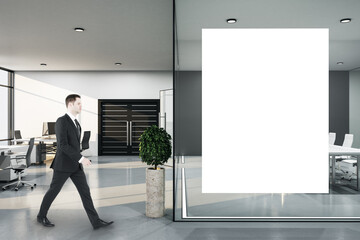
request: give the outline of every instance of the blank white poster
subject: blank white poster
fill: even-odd
[[[202,29],[202,193],[329,193],[328,118],[328,64],[328,29]]]

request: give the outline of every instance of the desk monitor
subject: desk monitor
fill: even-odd
[[[14,134],[15,132],[15,139],[17,140],[22,139],[21,133],[20,130],[15,130]],[[16,144],[21,144],[24,142],[22,141],[16,141]]]
[[[48,131],[49,135],[55,135],[55,122],[48,122]]]
[[[55,122],[45,122],[43,123],[43,127],[42,136],[44,136],[55,135]]]
[[[15,130],[14,134],[15,132],[15,139],[22,139],[21,133],[20,130]]]

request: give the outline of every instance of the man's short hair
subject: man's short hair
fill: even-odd
[[[71,102],[75,102],[76,100],[76,98],[81,98],[80,95],[76,94],[71,94],[67,96],[65,101],[66,105],[67,108],[69,106],[67,105]]]

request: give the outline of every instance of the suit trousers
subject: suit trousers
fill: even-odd
[[[49,209],[52,203],[60,191],[67,179],[70,177],[77,189],[79,193],[85,210],[92,225],[96,224],[96,222],[100,219],[94,207],[90,192],[89,186],[88,186],[84,172],[80,165],[78,170],[74,173],[68,172],[56,171],[54,170],[52,181],[49,189],[45,195],[42,202],[38,216],[41,217],[46,217]]]

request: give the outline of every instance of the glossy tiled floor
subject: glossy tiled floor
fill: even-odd
[[[36,217],[42,198],[48,187],[52,176],[52,171],[44,166],[33,166],[28,169],[26,179],[34,182],[38,185],[34,191],[24,188],[17,192],[8,190],[0,193],[0,239],[119,239],[251,239],[272,239],[276,240],[287,239],[359,239],[360,233],[359,227],[360,223],[353,222],[347,223],[311,223],[294,222],[290,223],[264,222],[255,223],[241,222],[172,222],[172,169],[167,167],[166,176],[166,203],[167,213],[165,217],[157,219],[150,219],[145,216],[145,171],[146,165],[142,164],[137,157],[101,157],[92,159],[94,164],[85,170],[91,190],[95,205],[101,217],[105,220],[114,220],[115,222],[112,226],[94,231],[91,226],[83,209],[77,192],[70,179],[65,185],[63,189],[53,204],[48,215],[49,219],[57,225],[53,228],[46,228],[36,222]]]
[[[186,215],[188,221],[195,220],[200,220],[205,218],[212,219],[227,219],[233,221],[237,219],[247,219],[251,220],[255,218],[272,219],[274,218],[292,220],[295,218],[303,220],[306,219],[310,220],[319,219],[326,221],[330,219],[355,220],[359,220],[360,214],[360,192],[351,188],[356,188],[356,181],[340,180],[341,174],[336,174],[336,185],[332,184],[328,193],[312,193],[308,194],[300,193],[295,194],[283,193],[202,193],[202,162],[201,157],[185,157],[185,161],[179,162],[176,175],[179,181],[183,183],[177,185],[180,190],[182,185],[186,185],[186,191],[182,193],[186,200]],[[237,184],[251,184],[252,178],[247,182],[242,182]],[[313,176],[303,176],[313,180]]]

